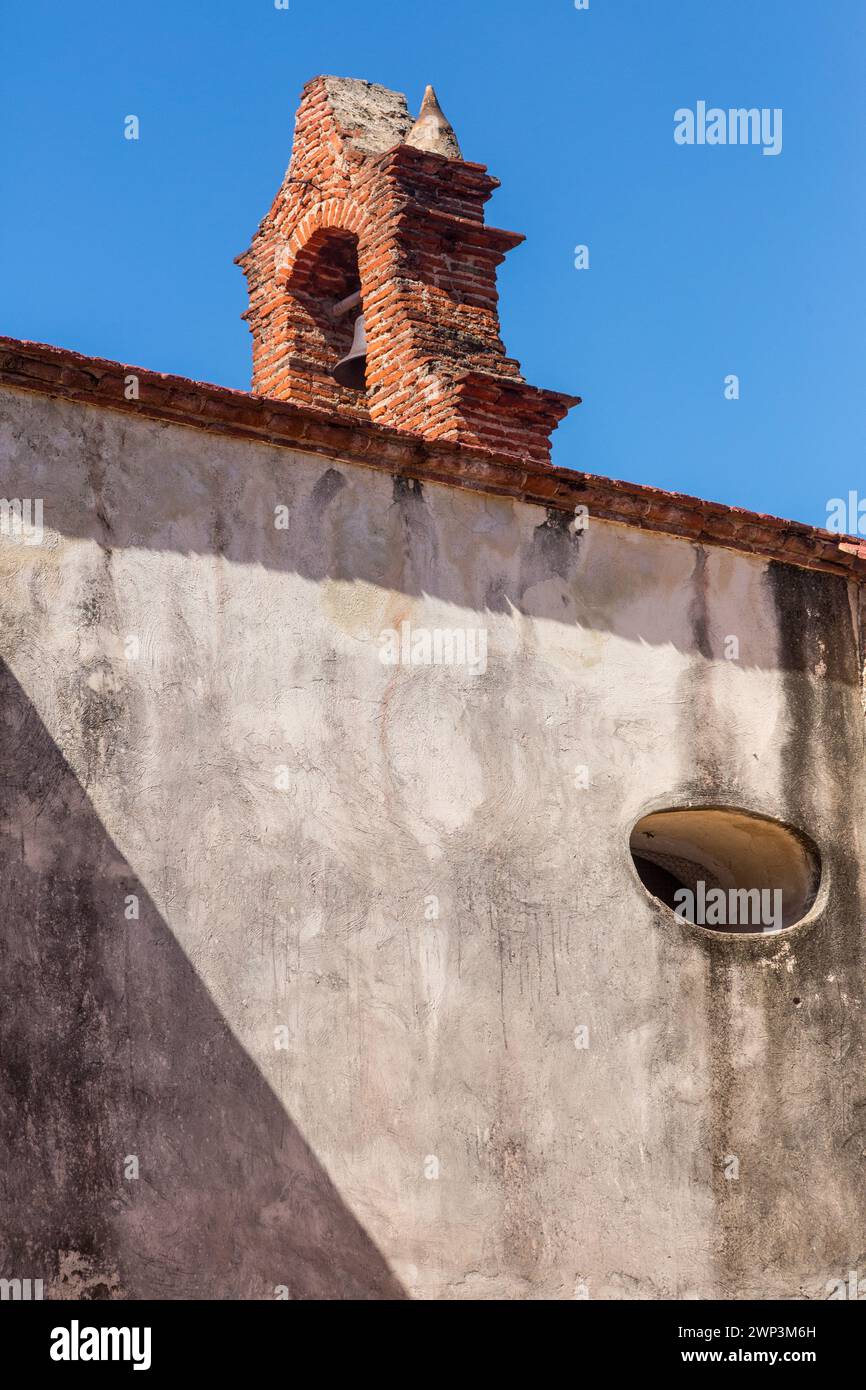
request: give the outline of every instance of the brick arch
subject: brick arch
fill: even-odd
[[[313,209],[306,213],[288,240],[278,258],[277,271],[278,277],[284,284],[292,278],[299,255],[305,250],[310,249],[314,239],[331,230],[336,230],[354,234],[360,249],[369,236],[371,225],[370,217],[354,200],[345,198],[332,198],[320,203]]]
[[[332,369],[351,349],[357,311],[333,317],[332,308],[361,287],[359,226],[363,234],[366,218],[346,199],[334,199],[321,203],[304,216],[284,246],[284,252],[275,268],[277,285],[270,304],[262,307],[260,322],[266,326],[269,355],[263,361],[262,384],[267,392],[275,385],[295,399],[321,407],[339,407],[365,419],[369,417],[367,397],[336,382]]]

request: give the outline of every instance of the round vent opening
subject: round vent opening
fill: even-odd
[[[807,836],[784,823],[752,813],[724,808],[658,810],[640,819],[631,832],[630,847],[637,873],[648,892],[682,919],[713,931],[742,934],[767,934],[794,925],[806,915],[816,899],[820,878],[820,855]]]

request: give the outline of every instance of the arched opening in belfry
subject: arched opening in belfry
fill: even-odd
[[[339,383],[356,391],[364,391],[366,358],[360,349],[363,345],[363,323],[357,324],[363,314],[358,258],[358,238],[353,232],[335,228],[316,230],[297,254],[286,288],[297,308],[301,322],[297,326],[303,357],[333,377],[340,363],[346,364],[335,378]]]

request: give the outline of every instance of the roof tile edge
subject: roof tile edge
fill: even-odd
[[[287,402],[80,354],[71,350],[0,336],[0,386],[55,397],[329,457],[391,473],[567,511],[582,504],[593,518],[760,556],[799,567],[843,575],[861,583],[866,579],[866,540],[690,496],[572,470],[521,462],[466,445],[435,442],[367,422],[362,426],[334,413],[307,409]],[[138,377],[138,400],[125,399],[125,382],[130,373]]]

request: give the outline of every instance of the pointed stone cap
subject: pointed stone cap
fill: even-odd
[[[433,87],[427,85],[419,115],[405,141],[408,145],[452,159],[462,159],[459,143],[452,127],[442,111]]]

